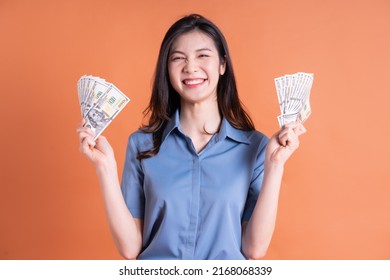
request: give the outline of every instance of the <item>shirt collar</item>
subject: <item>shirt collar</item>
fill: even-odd
[[[168,122],[164,130],[162,137],[162,142],[164,142],[165,138],[176,128],[178,128],[180,131],[180,121],[179,114],[179,110],[178,108],[174,114],[173,114],[171,118]]]
[[[224,118],[223,117],[220,130],[216,135],[216,139],[215,139],[217,142],[222,140],[226,138],[229,138],[235,141],[250,144],[248,137],[247,131],[240,130],[235,128]],[[176,111],[168,122],[164,130],[162,137],[162,142],[165,142],[164,141],[169,134],[176,128],[182,133],[184,134],[181,129],[180,124],[180,120],[179,109],[176,110]]]
[[[222,119],[221,127],[219,132],[216,136],[217,140],[218,141],[222,140],[226,138],[229,138],[237,142],[241,142],[243,143],[250,144],[247,131],[240,130],[236,128],[235,128],[224,118]]]

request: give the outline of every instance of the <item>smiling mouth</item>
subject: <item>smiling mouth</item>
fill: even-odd
[[[184,82],[183,83],[186,85],[196,85],[201,84],[208,79],[186,79],[182,81]]]

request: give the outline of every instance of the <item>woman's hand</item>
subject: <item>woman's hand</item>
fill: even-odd
[[[282,130],[272,136],[267,146],[266,151],[266,160],[279,165],[279,164],[283,166],[288,159],[299,146],[299,136],[305,133],[306,131],[305,127],[298,121],[292,123],[286,124]]]
[[[79,136],[80,144],[80,150],[83,155],[87,158],[94,164],[96,168],[105,167],[112,163],[115,163],[115,159],[113,150],[111,146],[107,140],[104,136],[99,136],[94,142],[94,134],[90,128],[84,127],[83,126],[85,122],[84,118],[77,128],[77,132]]]

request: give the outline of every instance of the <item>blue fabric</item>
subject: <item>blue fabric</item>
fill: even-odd
[[[158,155],[140,161],[136,159],[138,152],[147,150],[153,146],[152,135],[138,131],[129,136],[122,182],[122,192],[127,205],[133,216],[144,220],[143,237],[143,247],[138,259],[246,259],[241,251],[241,223],[249,219],[256,203],[263,179],[265,148],[269,138],[257,131],[240,131],[231,126],[227,120],[223,119],[220,131],[213,136],[205,148],[198,155],[190,139],[180,129],[179,112],[176,112],[164,131],[162,144]]]

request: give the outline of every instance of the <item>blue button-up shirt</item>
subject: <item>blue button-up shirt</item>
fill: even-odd
[[[157,155],[140,161],[136,159],[138,152],[148,150],[153,146],[152,134],[137,131],[129,137],[122,180],[122,192],[127,205],[133,216],[144,220],[142,251],[137,259],[245,259],[241,250],[242,222],[250,219],[262,184],[264,170],[265,148],[269,138],[257,131],[245,131],[234,129],[226,119],[222,120],[220,131],[213,136],[205,148],[199,154],[195,149],[190,138],[184,134],[180,126],[178,110],[164,129],[162,145]]]

